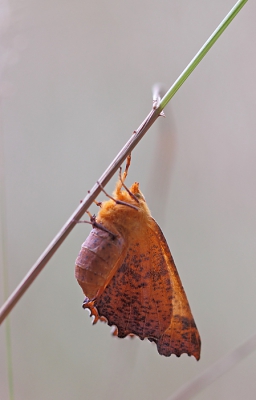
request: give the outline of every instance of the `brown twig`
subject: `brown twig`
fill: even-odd
[[[80,219],[94,201],[101,191],[100,186],[105,186],[109,181],[127,157],[136,146],[161,113],[162,110],[159,106],[154,109],[152,109],[148,115],[136,131],[134,131],[132,136],[124,146],[103,174],[98,181],[88,193],[87,195],[64,225],[59,232],[41,255],[17,287],[2,306],[0,310],[0,324],[1,324],[25,292],[33,282],[53,255],[64,241],[76,224],[76,221]]]

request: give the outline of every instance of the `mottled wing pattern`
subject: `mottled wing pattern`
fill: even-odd
[[[95,304],[100,316],[106,317],[110,326],[115,325],[118,330],[118,336],[122,338],[130,334],[135,334],[142,339],[146,338],[156,343],[160,354],[167,356],[174,354],[178,356],[183,353],[193,354],[198,360],[200,349],[200,339],[180,280],[167,244],[161,231],[153,217],[149,226],[145,231],[145,235],[138,240],[132,241],[129,245],[128,251],[123,263],[114,276],[102,294],[96,299]]]
[[[152,217],[151,226],[152,231],[158,239],[159,244],[161,248],[161,252],[165,259],[165,263],[172,286],[172,316],[168,326],[157,342],[158,352],[163,355],[169,356],[173,353],[179,356],[183,353],[187,353],[189,355],[193,355],[198,361],[200,357],[201,341],[200,336],[193,318],[188,301],[179,276],[167,243],[163,234],[160,228]]]
[[[131,242],[127,254],[123,263],[110,282],[103,293],[95,302],[99,315],[107,318],[109,325],[116,325],[118,329],[118,336],[122,338],[131,333],[135,334],[142,339],[146,337],[150,338],[155,341],[168,326],[172,312],[172,298],[171,285],[168,273],[163,266],[164,262],[163,256],[156,260],[157,256],[153,249],[149,245],[151,242],[150,237],[146,236],[138,242]],[[164,301],[168,296],[168,302]]]

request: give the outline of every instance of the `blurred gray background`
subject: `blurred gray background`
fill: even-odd
[[[102,323],[92,326],[88,313],[82,310],[83,294],[74,277],[74,262],[82,244],[90,230],[90,226],[79,224],[10,314],[15,400],[132,399],[163,400],[222,356],[244,341],[256,331],[255,305],[256,299],[256,217],[255,213],[256,195],[256,118],[255,79],[256,3],[249,1],[165,109],[166,117],[158,120],[135,150],[127,182],[139,181],[153,215],[163,230],[175,260],[202,338],[202,354],[199,362],[187,356],[166,358],[159,356],[154,345],[146,341],[113,338],[107,325]],[[65,222],[150,110],[152,105],[151,88],[155,82],[162,82],[168,89],[234,4],[235,0],[211,0],[107,1],[47,0],[40,2],[29,0],[0,0],[1,144],[1,282],[4,263],[9,272],[9,293],[14,289]],[[256,399],[256,351],[194,398],[198,399]],[[8,390],[5,327],[4,323],[0,330],[0,399],[8,399]],[[107,185],[108,192],[112,192],[116,178]],[[0,293],[1,305],[5,299],[1,283]]]

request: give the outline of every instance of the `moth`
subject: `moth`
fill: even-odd
[[[199,361],[201,344],[200,336],[193,318],[187,298],[166,240],[160,228],[151,215],[143,195],[139,188],[140,183],[136,182],[128,189],[124,183],[130,163],[130,157],[128,157],[125,171],[119,178],[112,197],[108,200],[100,204],[100,209],[96,218],[91,216],[92,230],[83,244],[76,261],[75,276],[85,295],[83,307],[89,309],[94,318],[93,324],[100,319],[115,327],[115,334],[120,338],[136,335],[142,340],[146,338],[155,344],[160,355],[169,356],[173,354],[179,357],[183,352],[193,356]]]

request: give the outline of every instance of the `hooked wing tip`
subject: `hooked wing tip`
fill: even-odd
[[[174,353],[178,357],[185,353],[189,356],[194,356],[198,362],[200,358],[201,344],[200,336],[195,326],[193,330],[193,327],[189,333],[183,334],[183,341],[179,335],[176,339],[174,334],[171,336],[167,334],[163,334],[160,339],[156,342],[158,351],[160,355],[163,355],[167,357]]]

